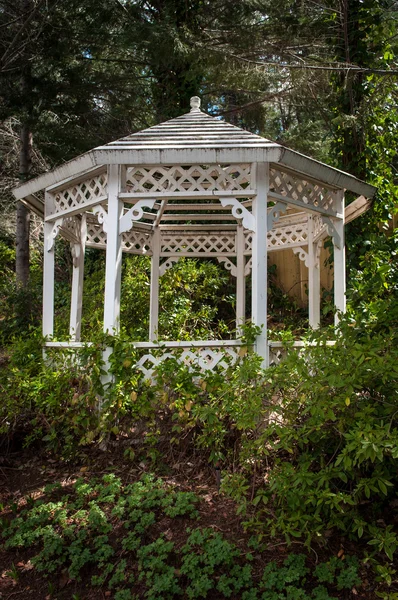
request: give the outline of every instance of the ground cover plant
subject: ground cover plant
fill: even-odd
[[[314,560],[301,553],[285,553],[279,560],[270,560],[259,548],[255,538],[246,537],[245,544],[233,542],[212,523],[201,524],[203,496],[182,489],[150,474],[145,474],[128,484],[112,472],[97,478],[84,474],[67,484],[55,481],[40,488],[35,494],[20,497],[18,502],[2,506],[2,558],[13,552],[21,560],[13,562],[10,568],[2,573],[3,580],[14,581],[13,588],[25,571],[48,583],[39,598],[92,598],[99,594],[119,600],[138,598],[234,598],[271,600],[284,599],[332,600],[362,586],[363,569],[355,556],[334,556],[314,566]],[[29,594],[29,586],[24,593]]]

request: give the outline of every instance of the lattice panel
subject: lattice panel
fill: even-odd
[[[251,165],[246,163],[241,165],[215,165],[208,167],[198,165],[186,166],[181,165],[160,167],[131,167],[127,169],[126,184],[126,191],[132,193],[161,193],[219,191],[243,191],[251,187]]]
[[[324,186],[301,179],[297,179],[292,175],[286,172],[275,169],[270,169],[270,190],[288,198],[302,202],[306,205],[321,208],[328,210],[333,210],[336,197],[336,193],[332,191]]]
[[[137,230],[134,228],[122,234],[122,248],[123,252],[142,255],[151,255],[152,251],[152,241],[151,234]],[[95,220],[87,220],[87,238],[86,245],[90,247],[106,248],[107,235],[103,230],[102,225]]]
[[[170,358],[177,358],[178,362],[182,363],[189,367],[198,367],[203,371],[218,369],[226,370],[230,364],[234,364],[239,358],[239,347],[224,347],[222,348],[210,348],[186,349],[180,354],[180,350],[175,349],[174,352],[170,350],[159,356],[155,356],[151,353],[147,353],[136,363],[136,367],[144,373],[146,379],[152,380],[155,368],[162,362]]]
[[[313,235],[315,239],[324,237],[328,234],[326,225],[322,219],[323,218],[317,215],[313,217],[314,231]]]
[[[150,233],[143,232],[133,228],[122,235],[122,247],[123,251],[135,254],[150,255],[152,254],[152,238]]]
[[[252,254],[252,250],[253,234],[252,232],[247,232],[249,233],[245,233],[244,240],[244,254],[246,255],[250,255]]]
[[[269,366],[273,366],[277,365],[286,357],[287,353],[286,349],[279,347],[275,347],[269,346]]]
[[[307,244],[308,237],[307,224],[296,224],[294,225],[289,225],[282,227],[274,226],[275,228],[268,232],[267,239],[267,244],[268,248],[290,247],[293,245]]]
[[[201,233],[193,234],[181,234],[176,232],[172,234],[166,233],[162,233],[161,251],[161,256],[172,255],[182,253],[188,255],[192,253],[214,254],[215,255],[221,254],[236,255],[235,232],[231,233],[213,234],[209,233],[205,234]]]
[[[107,236],[103,229],[102,225],[95,219],[87,217],[87,231],[86,246],[93,247],[106,248],[106,242]]]
[[[103,173],[91,178],[56,193],[54,198],[55,204],[55,214],[66,210],[84,206],[87,203],[93,200],[99,199],[104,199],[107,195],[107,173]]]

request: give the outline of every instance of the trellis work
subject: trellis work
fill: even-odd
[[[59,234],[70,242],[73,262],[70,322],[71,341],[61,345],[78,345],[80,338],[85,247],[92,247],[106,250],[104,313],[104,331],[117,333],[119,326],[122,252],[151,256],[150,324],[148,342],[134,343],[145,352],[138,364],[148,377],[158,362],[158,300],[159,278],[182,257],[215,258],[236,278],[236,323],[238,331],[245,319],[246,277],[251,273],[252,296],[251,319],[262,330],[256,341],[256,349],[267,366],[279,358],[278,344],[267,341],[267,253],[290,248],[309,269],[308,301],[310,326],[316,328],[320,321],[320,276],[319,255],[325,237],[332,236],[334,252],[334,303],[341,312],[345,310],[344,190],[348,190],[369,199],[376,192],[373,187],[349,175],[201,112],[199,97],[191,98],[191,111],[179,117],[98,148],[14,189],[15,196],[44,217],[44,238],[43,333],[48,339],[47,345],[61,344],[52,341],[54,322],[54,243]],[[198,360],[203,369],[222,365],[226,352],[234,360],[239,352],[240,341],[236,339],[222,341],[170,342],[161,345],[168,356],[176,347],[182,350],[181,361]],[[36,194],[44,189],[44,202]]]

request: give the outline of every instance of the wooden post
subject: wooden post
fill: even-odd
[[[318,244],[314,240],[314,221],[313,216],[309,215],[308,218],[308,300],[309,322],[310,327],[314,329],[318,328],[320,324],[320,268],[318,254]]]
[[[44,225],[44,246],[43,269],[43,320],[42,327],[43,337],[52,337],[54,332],[54,279],[55,257],[55,242],[52,236],[53,224],[45,222]]]
[[[269,356],[267,338],[267,201],[269,186],[269,167],[268,163],[257,163],[257,195],[253,202],[253,211],[255,218],[255,224],[256,230],[253,235],[252,260],[252,320],[254,325],[261,327],[261,333],[257,338],[256,347],[256,351],[263,359],[262,367],[266,368],[269,363]]]
[[[122,256],[121,237],[119,233],[119,220],[122,215],[123,209],[123,202],[119,200],[120,179],[119,174],[120,170],[118,165],[109,165],[108,170],[108,209],[106,223],[107,235],[105,281],[104,318],[103,331],[111,334],[119,332],[120,304],[121,270]]]
[[[161,241],[160,230],[158,226],[153,231],[152,244],[151,270],[150,291],[150,316],[149,337],[149,341],[155,341],[158,336],[158,325],[159,303],[159,265]]]
[[[342,190],[338,192],[338,197],[337,212],[341,213],[341,218],[334,221],[335,228],[339,239],[337,244],[335,235],[333,238],[334,258],[334,303],[337,310],[344,313],[346,309],[346,276],[345,253],[344,222],[344,193]],[[335,316],[335,325],[337,325],[339,319],[337,313]]]
[[[84,259],[86,238],[87,234],[86,215],[82,215],[80,226],[80,243],[71,245],[73,261],[72,284],[69,333],[72,341],[80,341],[81,333],[82,306],[83,300]]]
[[[245,244],[244,233],[244,229],[242,223],[239,223],[237,227],[236,240],[237,271],[236,282],[236,328],[238,337],[242,334],[242,326],[245,322],[245,278],[245,265],[244,248]]]

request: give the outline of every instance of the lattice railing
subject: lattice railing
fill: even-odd
[[[214,341],[208,342],[169,342],[161,346],[155,344],[143,343],[138,343],[134,344],[135,347],[142,350],[143,354],[137,362],[135,366],[142,371],[146,379],[152,380],[156,367],[166,360],[172,358],[177,359],[179,363],[183,364],[196,370],[205,371],[220,369],[225,371],[229,365],[233,364],[240,358],[243,344],[239,341],[223,342],[218,342]]]
[[[189,166],[183,165],[155,167],[128,167],[126,177],[126,192],[133,193],[146,193],[150,194],[159,193],[194,192],[221,191],[243,191],[251,187],[251,164],[241,164],[239,165],[215,165],[209,166],[197,165]]]
[[[333,210],[337,193],[320,184],[307,181],[303,179],[299,179],[295,176],[289,173],[275,169],[270,169],[270,191],[294,200],[299,201],[308,206],[313,206],[317,208],[322,208],[326,210]]]
[[[102,173],[89,179],[71,186],[54,194],[55,214],[60,213],[66,210],[83,207],[86,204],[96,200],[100,202],[106,198],[107,194],[107,173]]]
[[[161,256],[180,254],[187,255],[195,254],[212,255],[216,256],[219,254],[235,255],[236,251],[235,232],[228,233],[228,232],[216,234],[208,233],[204,233],[182,234],[178,232],[172,233],[162,232],[161,245]]]

